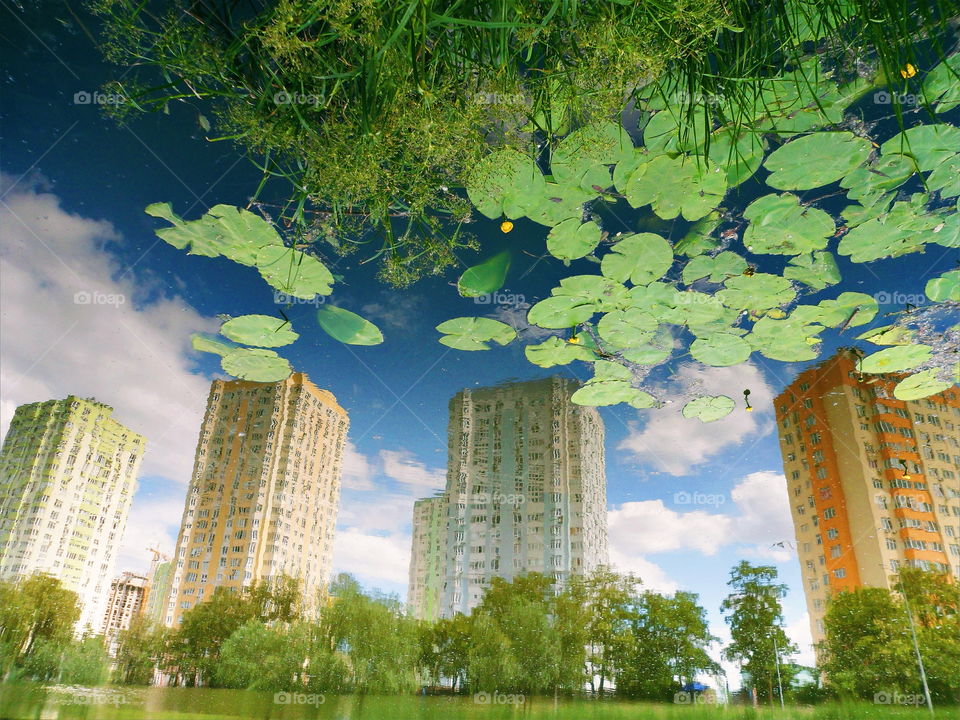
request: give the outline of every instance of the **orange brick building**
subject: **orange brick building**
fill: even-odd
[[[892,391],[899,378],[885,375],[859,375],[856,354],[846,348],[820,365],[805,371],[775,399],[775,409],[800,563],[814,642],[823,639],[823,619],[830,593],[862,587],[891,587],[901,566],[915,566],[948,573],[960,579],[960,391],[955,387],[929,398],[907,402],[895,399]]]

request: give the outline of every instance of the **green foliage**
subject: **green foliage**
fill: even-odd
[[[334,305],[323,305],[316,311],[320,327],[332,337],[341,342],[354,345],[375,345],[383,342],[383,335],[377,327],[357,314]]]
[[[109,675],[110,659],[108,655],[101,636],[93,636],[77,640],[69,644],[64,651],[60,659],[58,680],[64,684],[92,686],[100,685],[106,681]]]
[[[117,637],[116,661],[113,673],[113,681],[118,684],[135,685],[148,685],[152,681],[155,668],[166,647],[168,640],[168,631],[160,626],[155,626],[146,615],[141,614],[133,618],[128,629],[120,631]]]
[[[494,292],[503,286],[510,265],[511,255],[509,251],[502,251],[479,264],[468,268],[461,276],[457,285],[460,295],[466,297],[476,297]]]
[[[260,315],[247,315],[234,318],[224,323],[220,330],[225,337],[238,343],[263,347],[278,347],[287,345],[295,341],[299,336],[292,329],[287,322],[270,316]]]
[[[687,418],[698,418],[703,422],[712,422],[728,415],[735,408],[735,403],[731,397],[720,395],[722,396],[701,396],[685,404],[682,410],[683,416]]]

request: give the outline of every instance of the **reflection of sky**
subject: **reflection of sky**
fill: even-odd
[[[3,425],[17,404],[73,393],[95,396],[117,408],[117,417],[147,435],[152,447],[130,521],[120,569],[146,567],[148,543],[172,549],[207,385],[217,363],[186,350],[190,331],[215,328],[215,314],[274,313],[273,294],[254,271],[222,260],[187,256],[155,238],[156,220],[141,212],[149,202],[170,201],[177,213],[192,219],[216,203],[244,204],[259,180],[255,171],[232,145],[208,142],[197,121],[197,108],[173,107],[170,116],[139,117],[122,129],[91,104],[75,104],[75,93],[92,92],[111,77],[75,18],[56,4],[39,11],[4,12],[3,151],[4,302]],[[398,292],[376,282],[373,267],[326,256],[344,282],[337,285],[333,301],[366,316],[381,326],[387,341],[379,347],[348,347],[332,341],[314,325],[311,305],[299,304],[286,311],[302,339],[283,354],[336,396],[351,416],[351,438],[335,560],[338,569],[356,573],[365,583],[404,595],[412,501],[442,485],[446,455],[447,401],[459,389],[550,374],[525,362],[520,344],[479,353],[456,352],[438,344],[433,326],[450,317],[483,313],[518,322],[527,303],[541,299],[564,274],[598,271],[584,260],[567,267],[544,256],[544,229],[521,219],[508,237],[484,219],[473,226],[486,250],[461,258],[467,264],[507,246],[514,254],[502,301],[484,305],[456,296],[454,272]],[[680,364],[652,376],[668,407],[643,413],[627,408],[601,409],[607,427],[607,468],[612,560],[660,588],[681,588],[701,593],[717,634],[725,635],[718,608],[730,567],[741,558],[775,563],[792,589],[786,615],[797,640],[808,635],[779,458],[769,403],[799,368],[761,359],[746,367],[709,370]],[[841,262],[845,283],[817,296],[832,297],[844,290],[886,294],[888,313],[921,293],[927,279],[954,266],[957,252],[931,245],[932,251],[865,267]],[[685,395],[700,391],[729,393],[739,401],[748,387],[757,410],[705,426],[677,415]],[[619,206],[604,211],[603,224],[611,233],[639,228],[637,213]],[[73,304],[76,291],[125,294],[124,306]],[[585,379],[588,369],[580,364],[554,370]],[[782,262],[760,257],[760,270],[779,272]],[[742,188],[746,203],[757,187]],[[834,334],[824,351],[841,343]],[[682,230],[659,222],[659,231]]]

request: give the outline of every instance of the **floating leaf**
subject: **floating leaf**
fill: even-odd
[[[767,179],[768,186],[786,190],[807,190],[823,186],[839,180],[865,161],[868,157],[872,148],[870,141],[856,136],[849,132],[831,132],[821,131],[794,140],[783,145],[768,156],[764,164],[771,174]]]
[[[626,402],[637,408],[646,408],[653,407],[656,403],[656,398],[624,381],[605,381],[603,382],[592,382],[577,390],[571,397],[571,401],[576,404],[591,406],[605,406]]]
[[[283,246],[282,240],[272,225],[260,217],[248,211],[229,205],[216,205],[198,220],[186,221],[174,213],[169,202],[151,204],[144,210],[148,215],[165,219],[174,226],[156,230],[156,235],[178,249],[187,249],[188,253],[210,257],[225,256],[235,262],[249,266],[255,265],[258,251],[267,246]]]
[[[624,310],[619,310],[606,313],[600,320],[597,326],[598,332],[604,341],[617,348],[625,348],[643,344],[651,340],[658,327],[658,322],[656,318],[646,312],[635,308]]]
[[[335,339],[346,344],[368,346],[383,343],[383,336],[380,330],[372,323],[360,316],[346,309],[331,305],[323,305],[318,308],[317,317],[320,327],[328,334]]]
[[[601,230],[595,222],[580,223],[579,219],[571,218],[560,223],[553,228],[547,236],[547,249],[555,257],[562,260],[571,260],[580,258],[592,252],[600,242]]]
[[[922,87],[923,94],[927,102],[935,106],[936,112],[945,113],[960,105],[960,54],[954,53],[931,70],[924,79]]]
[[[613,171],[613,181],[616,188],[620,193],[625,193],[630,179],[637,170],[643,165],[651,161],[655,155],[651,155],[647,149],[636,148],[632,153],[627,153],[618,162]]]
[[[694,257],[710,251],[717,247],[718,241],[711,236],[723,220],[717,212],[712,212],[692,224],[688,230],[686,235],[675,244],[674,250],[677,255],[685,255],[689,257]]]
[[[726,185],[731,188],[741,184],[754,175],[762,164],[765,152],[762,136],[756,133],[747,131],[741,133],[734,138],[732,131],[725,129],[715,134],[710,143],[709,156],[710,160],[713,164],[723,168],[726,174]]]
[[[697,220],[705,216],[720,204],[726,191],[726,175],[722,168],[708,165],[702,160],[698,163],[694,158],[659,156],[648,163],[639,166],[630,178],[625,193],[627,199],[634,208],[651,204],[655,213],[661,218],[672,219],[682,214],[686,220]]]
[[[313,299],[317,294],[328,295],[332,292],[333,276],[323,263],[315,258],[295,249],[278,246],[269,246],[259,249],[256,258],[256,264],[261,275],[271,286],[283,293],[304,299]]]
[[[279,382],[289,377],[292,372],[289,362],[273,351],[259,348],[239,348],[223,356],[221,364],[224,371],[232,376],[245,380],[255,382]]]
[[[576,275],[561,279],[559,287],[554,288],[552,292],[554,296],[568,296],[577,298],[583,302],[590,303],[596,312],[604,312],[629,306],[627,288],[621,284],[601,275]]]
[[[942,222],[941,217],[924,211],[923,202],[925,195],[917,194],[908,202],[897,202],[890,211],[881,217],[863,223],[852,229],[842,239],[837,250],[838,254],[850,256],[851,261],[859,263],[872,261],[886,257],[896,257],[921,250],[924,246],[927,238],[926,234]]]
[[[956,302],[960,302],[960,270],[955,270],[946,273],[937,278],[933,278],[926,283],[925,290],[927,297],[936,302],[951,301]]]
[[[728,279],[723,290],[718,291],[716,295],[721,302],[730,308],[759,311],[784,305],[793,301],[796,294],[789,280],[779,276],[765,273],[756,273],[752,275],[743,275]]]
[[[477,297],[491,293],[499,289],[503,286],[511,261],[511,253],[507,249],[482,262],[467,269],[458,280],[458,291],[462,297]]]
[[[439,339],[442,344],[461,350],[487,350],[491,341],[504,346],[516,338],[516,331],[509,325],[489,318],[475,317],[459,317],[441,323],[435,328],[444,335]]]
[[[246,315],[231,319],[222,325],[220,332],[229,339],[242,344],[264,347],[280,347],[293,343],[299,336],[292,328],[288,321],[265,315]]]
[[[724,282],[727,278],[742,275],[748,266],[746,260],[739,255],[730,251],[724,251],[714,257],[703,255],[695,257],[689,261],[683,269],[682,278],[684,283],[689,285],[697,280],[708,277],[711,282],[718,283]]]
[[[931,191],[938,191],[943,198],[955,197],[960,195],[960,153],[947,159],[935,167],[927,179],[927,189]]]
[[[673,262],[673,250],[668,241],[653,233],[642,233],[626,237],[612,246],[611,251],[602,258],[601,269],[604,276],[621,283],[629,280],[635,285],[643,285],[659,279],[669,270]]]
[[[595,359],[595,354],[591,349],[582,345],[565,341],[553,335],[540,345],[529,345],[524,348],[526,357],[532,364],[546,368],[567,364],[576,360],[591,361]]]
[[[604,121],[585,126],[571,133],[558,144],[551,158],[551,173],[558,182],[565,183],[581,184],[585,175],[593,173],[600,166],[613,165],[633,152],[634,146],[628,133],[616,123]],[[604,189],[611,184],[609,170],[602,167],[607,183],[601,185]]]
[[[683,316],[683,321],[694,335],[701,337],[720,332],[725,332],[733,334],[743,334],[742,330],[732,327],[739,315],[738,310],[724,305],[717,296],[693,291],[677,293],[676,303]]]
[[[713,422],[726,416],[736,407],[733,399],[724,395],[718,396],[701,396],[690,401],[683,406],[682,413],[685,418],[697,418],[704,422]]]
[[[829,286],[839,283],[842,278],[834,256],[829,252],[823,251],[800,255],[791,259],[782,274],[785,278],[801,282],[816,290],[821,290]]]
[[[855,327],[866,324],[873,320],[879,310],[878,301],[872,296],[857,292],[843,292],[835,299],[822,300],[817,306],[800,306],[795,311],[795,316],[801,317],[807,322],[815,322],[828,327]]]
[[[899,372],[909,370],[929,360],[932,354],[930,346],[921,344],[890,347],[876,352],[863,358],[859,364],[860,371],[866,373],[884,373]]]
[[[857,339],[865,339],[876,345],[899,345],[912,343],[915,336],[915,332],[908,328],[896,325],[888,325],[871,329],[857,337]]]
[[[529,323],[545,328],[554,329],[562,329],[569,328],[589,320],[596,311],[594,304],[576,296],[562,295],[564,296],[551,296],[537,303],[530,308],[527,319]]]
[[[202,334],[192,334],[191,341],[192,348],[196,351],[216,354],[223,356],[237,349],[235,345],[229,343],[225,343],[218,339],[209,337]]]
[[[523,199],[522,213],[535,222],[552,227],[569,218],[581,219],[583,212],[583,204],[592,197],[576,186],[547,183],[535,192],[526,193],[519,196]]]
[[[915,126],[900,133],[882,144],[881,151],[884,156],[898,154],[906,155],[913,158],[921,171],[932,171],[939,165],[955,155],[960,147],[960,128],[946,124],[928,124]]]
[[[895,154],[888,156],[883,156],[875,162],[855,169],[842,179],[840,185],[848,191],[847,195],[850,199],[859,200],[867,198],[875,198],[899,187],[914,174],[915,170],[914,164],[903,155]]]
[[[539,188],[545,184],[543,176],[533,159],[523,153],[508,148],[499,150],[487,156],[474,166],[466,181],[466,190],[471,201],[480,213],[495,220],[505,214],[505,204],[524,190],[528,191]],[[511,213],[510,217],[520,216]]]
[[[704,364],[719,367],[724,367],[738,364],[746,360],[751,353],[752,349],[749,343],[742,338],[726,333],[718,333],[697,338],[690,346],[690,353],[695,359]]]
[[[937,377],[937,368],[931,368],[914,374],[899,382],[895,387],[893,393],[896,398],[903,401],[919,400],[942,392],[950,388],[954,383],[941,380]]]
[[[746,208],[743,214],[750,222],[744,234],[743,243],[751,252],[759,254],[780,254],[791,255],[824,249],[829,238],[834,234],[835,226],[833,219],[825,212],[816,208],[801,206],[797,196],[789,193],[779,195],[773,194],[764,196],[753,202]]]
[[[811,360],[817,357],[816,347],[819,342],[817,335],[824,329],[821,325],[806,323],[802,318],[791,316],[782,320],[764,317],[756,322],[750,335],[745,338],[755,349],[767,358],[785,362],[794,362]]]

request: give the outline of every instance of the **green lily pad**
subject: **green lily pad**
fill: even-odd
[[[643,344],[652,339],[658,327],[658,322],[656,318],[644,311],[634,308],[624,310],[618,310],[606,313],[600,320],[597,326],[601,338],[612,346],[618,348],[625,348]]]
[[[834,132],[820,131],[786,143],[768,156],[764,164],[771,174],[767,179],[767,184],[775,188],[786,190],[807,190],[823,186],[839,180],[852,171],[869,157],[872,147],[870,141],[856,136],[849,132]]]
[[[931,70],[924,79],[922,86],[922,92],[927,102],[934,106],[937,113],[945,113],[960,105],[960,54],[954,53]]]
[[[942,198],[946,198],[960,196],[960,152],[936,166],[927,178],[927,188],[931,191],[939,191]]]
[[[784,305],[795,300],[796,294],[789,280],[779,276],[765,273],[756,273],[752,275],[742,275],[726,280],[724,289],[715,294],[721,302],[728,307],[743,310],[760,311]]]
[[[620,283],[630,280],[634,285],[645,285],[660,278],[669,270],[673,263],[673,250],[669,242],[662,237],[653,233],[641,233],[626,237],[612,246],[611,251],[602,257],[601,270],[604,276]]]
[[[521,188],[530,191],[544,185],[543,175],[532,158],[515,150],[507,148],[493,152],[474,166],[466,181],[466,188],[469,199],[480,213],[494,220],[505,214],[504,206]]]
[[[596,357],[593,351],[581,344],[565,341],[553,335],[541,344],[526,346],[524,350],[526,358],[533,364],[545,368],[568,364],[576,360],[591,361]]]
[[[863,358],[859,364],[860,371],[866,373],[884,373],[899,372],[909,370],[929,360],[932,354],[930,346],[921,344],[890,347],[876,352]]]
[[[898,134],[881,145],[881,151],[884,156],[898,154],[913,157],[920,171],[932,171],[939,165],[955,155],[960,147],[960,129],[947,123],[919,125],[908,129]]]
[[[632,141],[628,133],[616,123],[603,121],[585,126],[566,136],[558,145],[551,158],[551,173],[559,183],[581,183],[584,176],[599,166],[612,165],[631,154],[634,148]],[[606,171],[606,185],[602,185],[604,189],[610,185],[610,173]]]
[[[742,275],[748,266],[746,260],[736,253],[729,251],[724,251],[713,257],[702,255],[693,258],[685,265],[682,275],[683,282],[688,285],[707,276],[711,282],[720,283],[731,277]]]
[[[656,399],[648,393],[632,386],[628,381],[605,381],[603,382],[592,382],[577,390],[571,397],[571,401],[576,404],[590,406],[606,406],[626,402],[636,408],[646,408],[653,407],[656,403]]]
[[[819,323],[827,327],[855,327],[866,324],[872,321],[880,309],[877,300],[872,296],[857,292],[843,292],[835,299],[822,300],[817,306],[801,306],[796,309],[795,316],[802,317],[807,321]]]
[[[218,339],[209,337],[202,334],[191,334],[191,346],[196,351],[216,354],[223,356],[237,349],[237,346],[230,343],[225,343]]]
[[[262,218],[246,210],[228,205],[216,205],[197,221],[186,221],[174,213],[169,202],[150,204],[145,210],[146,214],[164,219],[172,223],[173,227],[163,228],[156,231],[156,235],[178,249],[188,249],[188,253],[210,257],[225,256],[235,262],[249,266],[255,265],[258,251],[265,246],[283,246],[282,240],[272,225]]]
[[[530,308],[527,318],[529,323],[543,328],[554,329],[563,329],[573,327],[590,319],[596,311],[594,304],[576,296],[563,295],[549,297],[537,303]]]
[[[685,404],[682,410],[682,415],[686,418],[698,418],[704,423],[718,420],[728,415],[736,407],[733,399],[724,395],[719,396],[702,396],[694,399]]]
[[[848,191],[847,195],[850,199],[857,200],[877,197],[893,190],[900,186],[914,174],[915,170],[913,162],[902,155],[896,154],[879,158],[876,162],[856,168],[841,180],[840,185]]]
[[[746,360],[750,355],[752,351],[751,345],[744,339],[727,333],[718,333],[697,338],[690,346],[690,353],[695,359],[704,364],[717,367],[724,367],[738,364]]]
[[[239,348],[223,356],[221,363],[223,371],[240,379],[255,382],[279,382],[289,377],[292,372],[289,362],[273,351],[259,348]]]
[[[548,226],[552,227],[569,218],[581,218],[583,211],[583,204],[597,195],[586,194],[579,186],[561,185],[553,183],[545,183],[542,188],[525,196],[525,203],[523,207],[523,214],[533,221]]]
[[[943,218],[942,223],[934,228],[925,238],[929,241],[950,248],[960,248],[960,213],[954,213]]]
[[[801,282],[816,290],[821,290],[840,282],[841,275],[834,256],[829,252],[823,251],[804,254],[791,258],[783,273],[785,278]]]
[[[467,269],[458,280],[458,291],[462,297],[477,297],[491,293],[499,289],[503,286],[511,261],[511,254],[509,250],[504,250],[482,262]]]
[[[956,302],[960,302],[960,270],[955,270],[946,273],[937,278],[933,278],[926,283],[925,292],[929,299],[936,302],[951,301]]]
[[[725,129],[716,133],[711,139],[709,154],[710,161],[715,165],[723,168],[726,174],[726,185],[731,188],[741,184],[754,175],[762,164],[765,152],[764,142],[760,134],[748,131],[741,131],[735,138],[731,130]]]
[[[459,317],[441,323],[435,328],[444,335],[440,339],[440,343],[456,349],[475,351],[490,349],[489,342],[495,342],[501,345],[505,345],[516,339],[516,331],[509,325],[489,318],[475,317]]]
[[[816,208],[801,206],[797,196],[789,193],[778,195],[772,194],[764,196],[753,202],[746,208],[743,214],[750,222],[744,234],[743,243],[752,253],[793,255],[824,249],[835,230],[834,221],[827,213]]]
[[[919,400],[942,392],[953,386],[952,382],[940,380],[937,376],[937,368],[931,368],[914,374],[899,382],[894,389],[894,397],[903,401]]]
[[[346,344],[368,346],[383,343],[383,336],[380,330],[372,323],[360,316],[346,309],[331,305],[322,305],[317,312],[317,319],[320,326],[325,332],[335,339]]]
[[[634,208],[650,204],[657,215],[664,219],[672,219],[680,215],[691,222],[707,215],[721,203],[726,191],[726,174],[722,168],[708,165],[701,159],[699,165],[694,158],[659,156],[648,163],[639,166],[629,179],[625,194],[628,201]]]
[[[651,154],[647,148],[635,148],[633,152],[625,154],[618,162],[614,168],[613,175],[613,180],[615,188],[621,193],[625,193],[630,179],[633,175],[643,165],[651,161],[656,155]]]
[[[587,381],[588,384],[607,381],[619,381],[632,382],[633,378],[632,371],[620,363],[607,360],[597,360],[594,364],[594,376]]]
[[[660,323],[683,324],[685,315],[682,309],[678,305],[680,294],[673,285],[661,282],[653,282],[643,286],[638,286],[631,288],[627,295],[628,306],[644,311],[656,318]]]
[[[601,275],[578,275],[566,277],[562,279],[559,286],[553,289],[552,294],[559,297],[566,296],[576,298],[585,303],[589,303],[598,312],[604,312],[629,306],[627,288],[621,284]]]
[[[716,295],[691,291],[677,293],[676,301],[678,309],[682,312],[683,322],[693,334],[699,337],[703,337],[720,332],[742,335],[743,331],[733,326],[739,315],[738,309],[725,306]]]
[[[842,239],[837,250],[838,254],[850,256],[852,262],[863,263],[887,257],[896,257],[921,250],[927,241],[928,234],[943,222],[941,217],[925,211],[922,200],[927,197],[918,193],[911,201],[896,202],[888,213],[878,218],[867,221],[850,230]]]
[[[304,299],[311,299],[318,295],[329,295],[332,291],[333,275],[322,262],[296,249],[279,246],[266,246],[257,251],[256,264],[262,277],[273,287],[282,293]]]
[[[231,319],[222,325],[220,332],[229,339],[242,344],[264,347],[279,347],[291,344],[298,339],[299,335],[293,330],[288,321],[265,315],[246,315]]]
[[[787,362],[797,362],[815,359],[818,355],[817,348],[820,340],[817,336],[824,329],[822,325],[808,323],[799,317],[790,316],[781,320],[765,317],[761,318],[754,324],[752,332],[745,338],[753,348],[769,359]]]
[[[571,218],[556,225],[547,236],[547,249],[555,257],[561,260],[572,260],[586,256],[596,248],[601,239],[601,230],[595,222],[580,223],[579,219]]]
[[[692,224],[684,237],[675,244],[674,251],[677,255],[685,255],[691,258],[714,250],[718,245],[717,239],[713,238],[712,234],[723,220],[718,212],[712,212]]]
[[[869,204],[855,204],[846,206],[841,212],[841,216],[847,228],[854,228],[867,222],[881,217],[887,212],[896,194],[892,192],[878,197],[871,196],[863,201]]]
[[[912,329],[893,324],[875,328],[873,328],[858,336],[857,339],[865,339],[876,345],[901,345],[913,343],[916,333]]]

